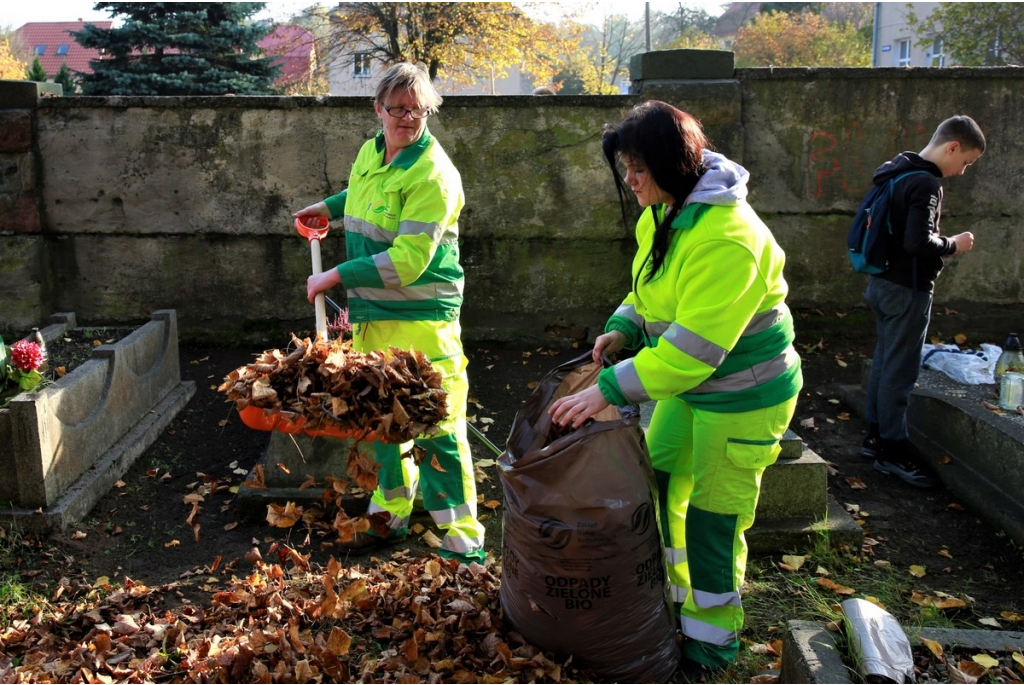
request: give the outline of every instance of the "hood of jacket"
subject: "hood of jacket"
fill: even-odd
[[[746,198],[748,193],[747,184],[750,174],[744,167],[730,160],[722,154],[704,149],[703,154],[703,161],[706,171],[699,179],[694,189],[686,199],[683,206],[694,203],[729,206],[738,204]]]
[[[893,159],[883,164],[876,169],[873,175],[873,183],[877,185],[897,175],[911,171],[926,171],[941,179],[941,172],[937,165],[921,157],[915,152],[902,152]]]

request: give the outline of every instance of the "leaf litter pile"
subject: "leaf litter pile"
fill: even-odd
[[[236,578],[232,564],[202,568],[205,573],[233,574],[225,590],[213,592],[207,607],[187,603],[171,609],[162,606],[166,595],[176,591],[177,582],[151,589],[126,577],[119,588],[104,577],[92,582],[62,578],[49,602],[33,607],[20,603],[20,613],[6,611],[0,632],[0,682],[264,682],[387,682],[391,683],[438,682],[592,682],[592,674],[555,661],[503,626],[498,598],[499,571],[477,563],[466,565],[431,555],[413,557],[401,551],[365,570],[357,565],[346,568],[332,557],[325,568],[312,566],[308,556],[277,543],[269,549],[279,563],[266,563],[256,548],[246,558],[254,565],[251,574]]]
[[[364,353],[353,351],[351,341],[337,339],[332,341],[300,339],[292,335],[293,350],[272,349],[258,355],[256,361],[232,371],[218,389],[237,405],[239,411],[251,406],[272,414],[283,414],[304,419],[308,426],[366,435],[383,442],[400,444],[422,435],[433,435],[449,413],[441,375],[421,352],[391,349]]]

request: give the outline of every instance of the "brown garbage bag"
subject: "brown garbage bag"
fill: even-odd
[[[595,384],[600,369],[587,354],[550,371],[516,415],[505,453],[499,459],[499,472],[504,489],[503,570],[500,598],[505,618],[534,646],[564,656],[571,655],[575,666],[590,668],[603,679],[618,683],[667,682],[676,670],[679,657],[675,623],[665,587],[665,566],[659,533],[654,478],[636,406],[623,411],[611,406],[579,429],[558,437],[565,430],[551,424],[547,409],[554,400]]]

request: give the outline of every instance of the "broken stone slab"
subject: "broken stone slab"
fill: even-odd
[[[783,640],[782,668],[778,682],[791,683],[836,683],[843,684],[861,681],[853,667],[847,665],[833,632],[828,630],[824,623],[798,620],[789,620]],[[920,646],[922,638],[935,641],[947,649],[990,651],[1000,653],[1024,651],[1024,632],[1018,631],[929,628],[911,628],[904,626],[904,630],[912,646]]]

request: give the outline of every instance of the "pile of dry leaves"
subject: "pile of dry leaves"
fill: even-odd
[[[343,437],[350,436],[390,443],[402,443],[422,435],[433,435],[448,413],[441,375],[421,352],[391,349],[366,353],[354,352],[351,342],[339,339],[331,342],[298,338],[292,335],[292,351],[276,349],[265,351],[254,362],[232,371],[218,389],[234,402],[245,420],[244,410],[251,407],[263,410],[261,414],[275,418],[288,417],[289,422],[306,430]]]
[[[284,545],[270,548],[279,563],[266,563],[256,549],[247,557],[254,565],[253,573],[212,594],[208,608],[185,604],[173,610],[160,608],[165,595],[175,591],[175,584],[151,589],[126,578],[123,587],[113,589],[104,577],[89,587],[63,578],[49,605],[11,621],[0,633],[0,682],[467,682],[591,682],[590,675],[560,664],[502,626],[497,573],[480,564],[464,565],[434,556],[411,557],[401,553],[364,571],[358,565],[346,569],[332,558],[326,568],[312,568],[307,557]],[[230,573],[233,569],[202,568],[203,573]]]

